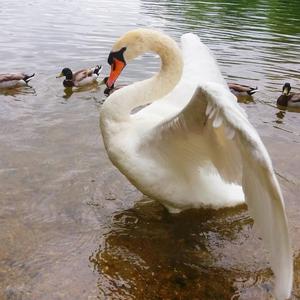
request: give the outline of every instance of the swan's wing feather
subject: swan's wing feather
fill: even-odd
[[[202,42],[198,36],[192,33],[187,33],[181,36],[181,44],[182,52],[184,63],[183,78],[187,78],[191,81],[195,82],[196,84],[208,82],[213,82],[221,84],[227,86],[226,82],[220,71],[219,67],[213,54],[207,46]]]
[[[222,84],[208,83],[197,88],[192,98],[182,111],[168,120],[153,128],[148,136],[144,138],[142,146],[153,152],[158,151],[164,160],[172,160],[171,165],[183,172],[195,170],[195,166],[202,164],[207,160],[211,161],[224,179],[230,182],[241,181],[250,213],[261,232],[265,243],[271,255],[271,266],[276,278],[276,294],[278,299],[287,299],[291,293],[293,273],[292,266],[292,257],[283,199],[279,185],[275,176],[270,158],[258,134],[248,120],[246,114],[232,98],[233,96]]]

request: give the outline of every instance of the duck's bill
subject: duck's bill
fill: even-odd
[[[289,93],[289,88],[287,87],[286,86],[283,90],[283,94],[286,95],[290,94]]]
[[[61,73],[57,75],[56,78],[59,78],[64,76],[63,73]]]
[[[112,87],[121,73],[125,66],[126,65],[125,62],[121,61],[117,59],[114,59],[112,64],[111,65],[111,71],[109,76],[107,80],[106,81],[106,85],[108,88],[112,88]]]

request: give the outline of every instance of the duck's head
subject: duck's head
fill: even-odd
[[[154,31],[147,29],[136,29],[128,32],[119,39],[117,41],[114,45],[108,57],[108,63],[111,67],[111,71],[109,76],[106,82],[107,87],[111,88],[117,79],[128,62],[132,60],[145,52],[149,49],[149,44],[154,43],[151,39]]]
[[[73,76],[73,74],[71,70],[72,69],[67,68],[63,68],[61,72],[56,78],[63,77],[65,76],[67,80],[72,80]]]
[[[291,87],[290,83],[285,83],[283,86],[282,90],[282,94],[287,96],[290,92],[291,88]]]

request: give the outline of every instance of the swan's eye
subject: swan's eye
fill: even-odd
[[[111,65],[113,64],[115,58],[125,63],[126,63],[124,58],[123,55],[124,51],[125,53],[126,47],[124,47],[119,50],[120,51],[110,52],[110,53],[108,57],[108,64]]]

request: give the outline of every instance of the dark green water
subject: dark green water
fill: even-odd
[[[163,30],[178,40],[181,34],[191,31],[197,33],[213,51],[227,80],[258,86],[260,90],[252,99],[241,99],[241,103],[266,144],[272,158],[285,198],[295,260],[295,279],[292,299],[300,299],[300,202],[300,111],[284,111],[276,107],[276,101],[284,82],[289,81],[296,91],[300,89],[300,2],[296,0],[288,1],[165,1],[153,1],[41,0],[15,1],[2,0],[0,4],[0,73],[15,71],[36,72],[36,78],[31,81],[32,87],[0,92],[0,299],[50,300],[63,299],[179,299],[270,299],[272,277],[267,255],[245,207],[217,211],[209,210],[188,211],[176,216],[169,215],[159,204],[145,198],[120,175],[107,158],[99,132],[99,111],[103,98],[104,86],[97,86],[66,96],[60,80],[54,77],[65,66],[77,69],[103,63],[104,67],[103,76],[109,71],[106,61],[111,46],[120,35],[133,28],[148,27]],[[118,83],[127,84],[150,76],[157,70],[159,63],[153,55],[147,55],[127,66]]]

